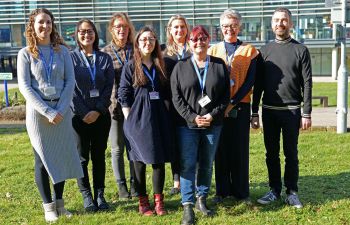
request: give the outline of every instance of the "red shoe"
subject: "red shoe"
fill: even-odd
[[[154,198],[155,210],[156,214],[160,216],[168,214],[167,213],[167,212],[164,207],[164,203],[163,198],[164,200],[164,195],[162,194],[154,194]]]
[[[148,199],[148,195],[144,196],[139,196],[139,213],[145,216],[152,216],[154,214],[150,207],[149,201]]]

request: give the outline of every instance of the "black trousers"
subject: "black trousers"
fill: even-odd
[[[111,122],[110,114],[106,115],[100,115],[96,121],[91,124],[87,124],[81,120],[79,116],[73,116],[72,123],[74,128],[80,138],[80,146],[78,149],[80,155],[80,159],[84,174],[84,177],[78,179],[78,185],[81,192],[91,191],[91,186],[90,186],[88,170],[89,157],[91,154],[92,168],[93,182],[93,186],[95,190],[105,187],[105,175],[106,171],[105,154]]]
[[[135,177],[135,183],[136,189],[139,194],[139,196],[146,196],[147,193],[146,188],[146,166],[147,165],[142,162],[138,161],[134,161]],[[165,165],[166,164],[163,163],[159,164],[152,164],[153,173],[152,176],[153,190],[154,194],[162,194],[163,192],[165,177]]]
[[[298,192],[298,188],[297,184],[299,175],[298,149],[297,149],[301,115],[300,109],[288,110],[272,110],[263,108],[262,113],[262,117],[264,136],[264,140],[266,151],[266,161],[269,177],[269,187],[278,194],[281,193],[282,188],[281,175],[281,169],[279,153],[280,153],[280,135],[282,130],[283,142],[283,150],[285,158],[285,164],[284,183],[288,195],[291,190]]]
[[[215,159],[215,169],[216,195],[224,197],[229,196],[233,196],[238,199],[244,199],[249,197],[249,145],[250,123],[250,103],[239,103],[234,108],[237,112],[237,117],[235,118],[230,117],[224,118],[223,127],[218,148]]]
[[[178,141],[176,139],[175,141],[175,150],[173,156],[173,158],[171,162],[171,168],[173,177],[173,181],[177,181],[180,182],[180,150],[178,145]],[[177,137],[177,135],[174,136]]]
[[[51,203],[52,201],[51,193],[49,176],[46,169],[43,164],[41,159],[34,149],[35,167],[35,181],[37,185],[40,194],[44,203]],[[65,181],[63,181],[53,185],[54,193],[54,198],[57,199],[62,199],[64,189]]]

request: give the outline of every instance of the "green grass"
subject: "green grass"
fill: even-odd
[[[300,210],[285,206],[282,201],[269,206],[259,206],[255,201],[268,190],[262,132],[255,132],[251,134],[250,168],[250,186],[252,205],[247,205],[230,200],[226,200],[222,206],[214,206],[211,201],[214,193],[214,182],[209,199],[209,205],[217,211],[217,215],[213,218],[204,218],[197,213],[197,225],[209,224],[297,224],[350,224],[349,210],[350,206],[350,172],[349,168],[350,156],[350,134],[339,135],[333,132],[315,131],[301,133],[299,143],[300,176],[299,189],[300,197],[305,207]],[[45,224],[39,195],[34,181],[33,160],[33,154],[25,129],[0,129],[0,224]],[[167,165],[165,188],[166,192],[165,201],[169,214],[163,217],[156,217],[146,218],[137,214],[137,200],[126,202],[118,201],[115,196],[116,188],[110,162],[110,148],[107,152],[106,197],[112,208],[109,212],[90,214],[84,213],[81,196],[78,190],[75,179],[67,181],[64,194],[67,204],[67,208],[75,214],[72,219],[60,218],[57,224],[152,224],[179,224],[182,214],[182,210],[180,206],[180,196],[170,197],[168,192],[172,184],[169,165]],[[148,186],[148,193],[152,193],[150,170],[148,170],[147,182]]]
[[[330,107],[335,107],[337,104],[337,83],[335,82],[328,83],[324,83],[318,82],[320,83],[313,83],[313,91],[312,95],[315,96],[328,96],[328,103]],[[313,100],[313,106],[321,106],[319,100]],[[350,93],[348,90],[348,106],[350,106]]]
[[[13,88],[15,89],[10,89],[8,90],[8,94],[9,102],[10,106],[19,105],[25,104],[25,100],[21,93],[20,92],[18,88]],[[6,105],[5,95],[4,91],[0,91],[0,108],[5,107]],[[16,92],[17,94],[17,101],[15,98]]]
[[[335,82],[331,82],[327,83],[314,83],[313,86],[313,96],[328,96],[329,106],[336,106],[337,92],[337,83]],[[17,87],[14,89],[10,89],[9,92],[9,98],[11,106],[15,102],[13,101],[15,94],[16,91],[18,95],[18,103],[22,105],[25,101],[23,97],[20,93]],[[0,107],[1,105],[5,106],[4,91],[0,92]],[[323,107],[320,104],[319,100],[313,100],[313,106],[318,107]],[[349,93],[348,100],[348,105],[350,105],[350,95]]]

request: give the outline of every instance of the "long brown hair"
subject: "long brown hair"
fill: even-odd
[[[148,82],[148,78],[144,75],[142,67],[142,58],[141,53],[139,47],[139,37],[145,32],[151,32],[155,39],[155,47],[152,53],[151,52],[151,57],[156,67],[156,69],[160,75],[159,78],[162,84],[163,83],[167,80],[166,74],[164,73],[165,69],[164,62],[162,55],[160,46],[156,34],[152,28],[146,26],[142,28],[141,28],[137,34],[136,35],[134,41],[134,59],[135,63],[134,80],[133,86],[135,87],[139,86],[143,86],[147,84]]]
[[[53,15],[50,11],[45,8],[39,8],[32,11],[29,17],[29,21],[26,25],[25,31],[25,35],[28,48],[29,47],[28,51],[32,54],[34,58],[38,58],[39,56],[39,50],[36,36],[34,26],[36,16],[43,13],[43,14],[47,14],[51,18],[52,26],[52,31],[50,35],[50,40],[51,44],[56,52],[60,51],[60,45],[66,45],[63,40],[57,31],[56,23],[55,25],[54,20],[55,20]]]
[[[171,56],[174,55],[178,54],[177,47],[177,46],[170,32],[173,20],[182,20],[185,24],[187,31],[187,33],[185,39],[185,43],[183,44],[187,45],[187,49],[189,49],[188,42],[189,41],[190,27],[185,17],[180,14],[176,14],[169,19],[166,30],[167,41],[166,42],[167,49],[166,50],[167,54]]]
[[[116,39],[113,30],[114,21],[117,19],[121,19],[125,22],[126,22],[129,28],[129,31],[127,40],[126,44],[131,44],[132,46],[135,33],[135,29],[127,14],[123,12],[116,12],[118,13],[114,13],[110,19],[108,29],[112,36],[113,41],[117,46],[121,46],[121,43],[118,42],[120,41]]]

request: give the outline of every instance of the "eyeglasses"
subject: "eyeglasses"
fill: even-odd
[[[82,29],[78,30],[78,33],[81,35],[86,35],[84,34],[93,35],[95,33],[93,29],[87,29],[83,30],[85,29]]]
[[[221,27],[226,30],[230,29],[234,30],[235,29],[239,29],[240,26],[236,24],[235,25],[231,24],[233,25],[226,24],[222,24]]]
[[[123,27],[124,30],[130,27],[127,25],[117,24],[119,25],[113,26],[113,29],[117,30],[121,30]]]
[[[148,41],[153,43],[153,41],[154,43],[156,39],[151,37],[147,38],[139,39],[140,42],[147,42]]]
[[[199,41],[198,40],[201,42],[206,42],[208,39],[208,37],[204,36],[203,37],[199,37],[198,39],[198,37],[194,38],[190,38],[191,41],[195,43]]]

